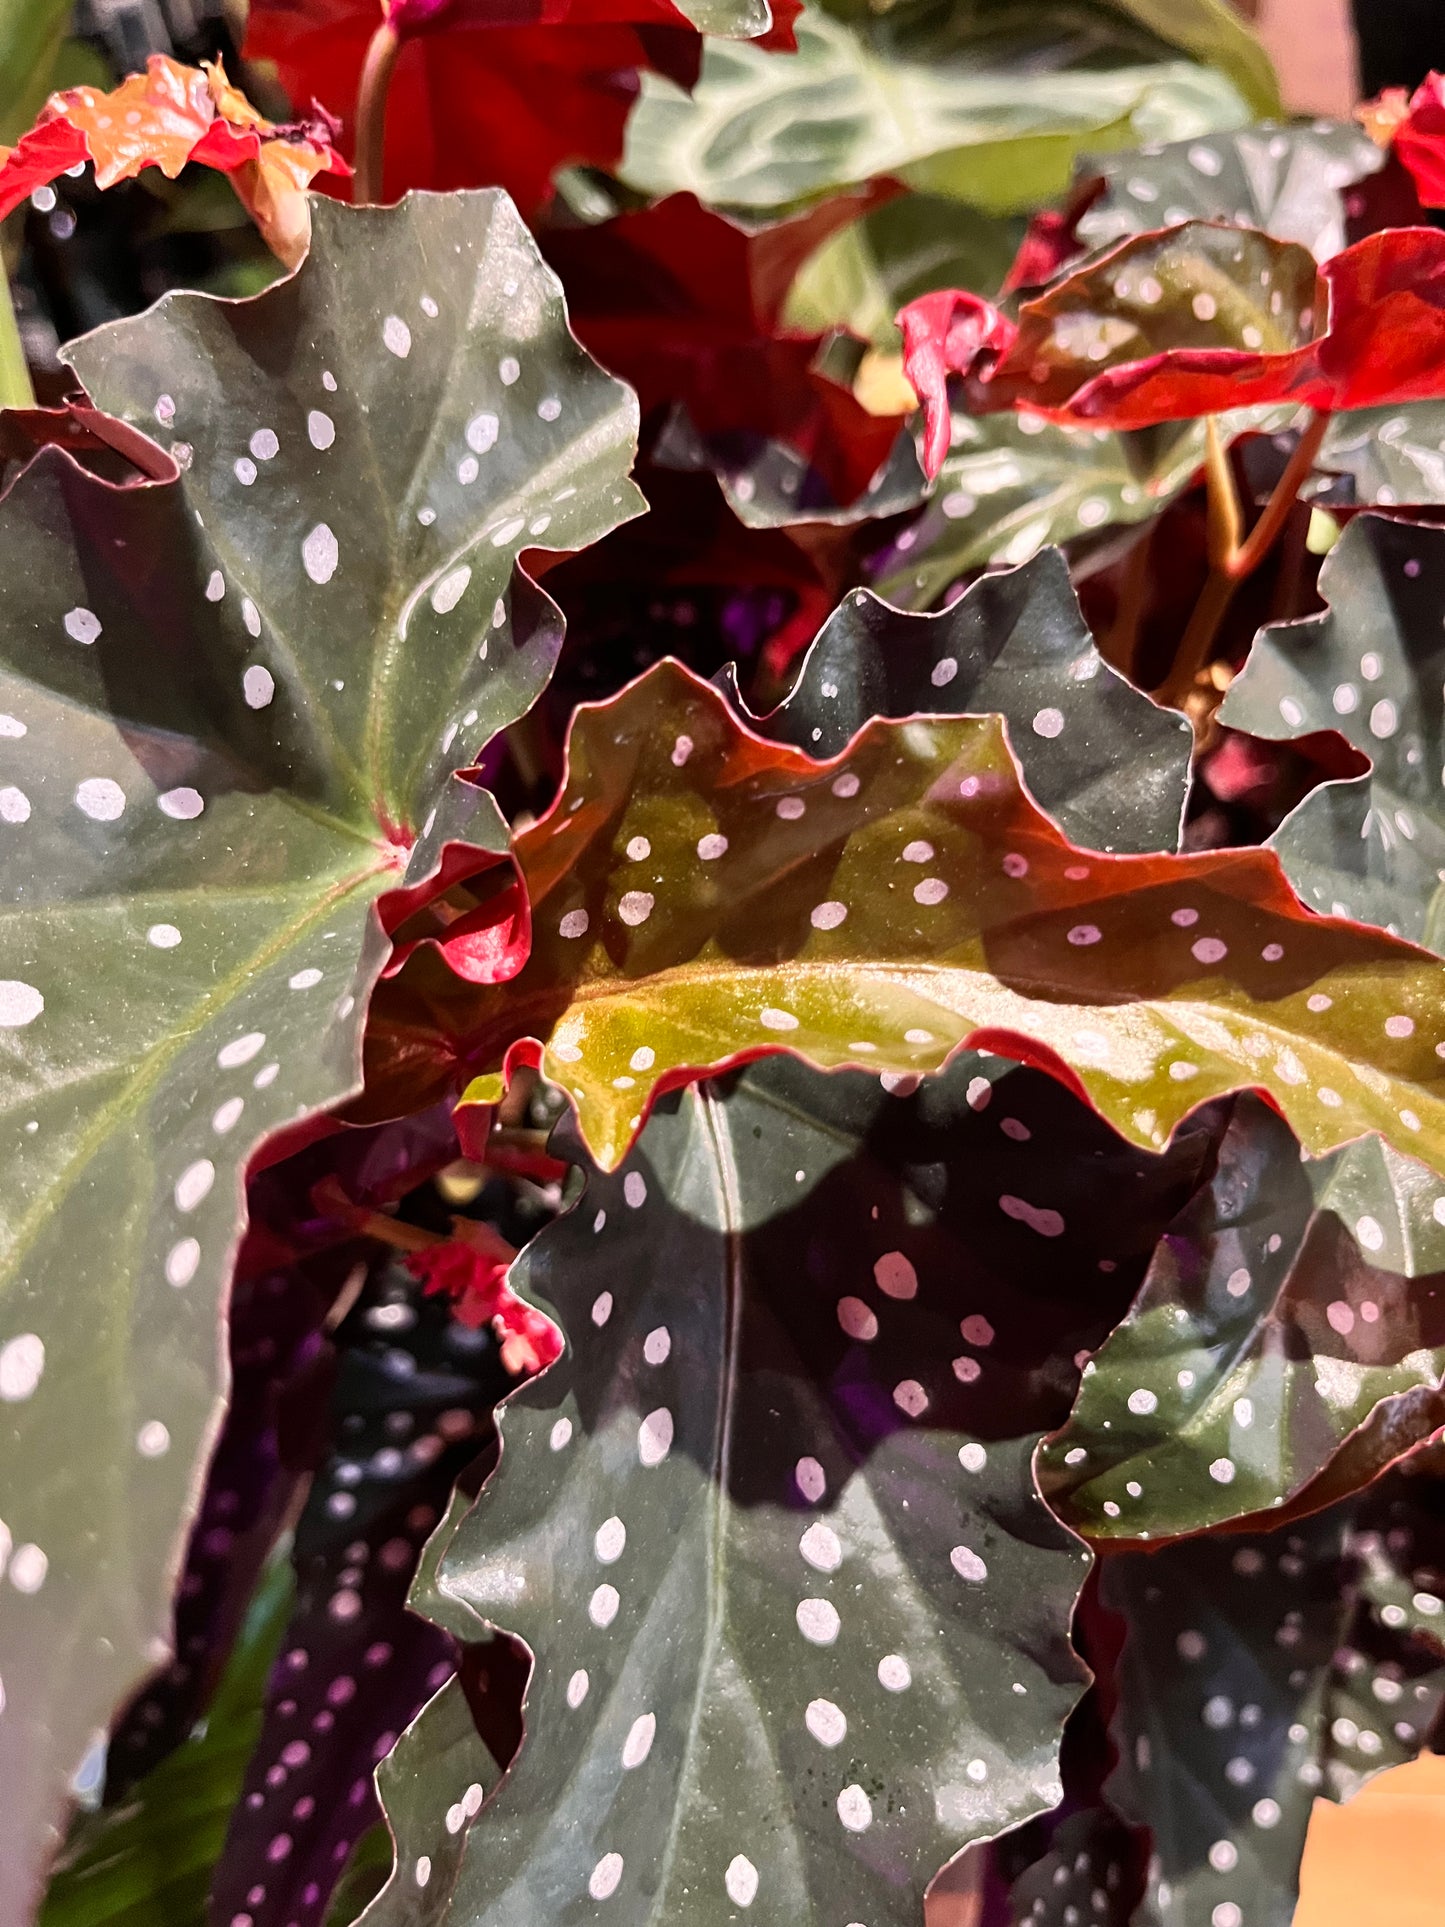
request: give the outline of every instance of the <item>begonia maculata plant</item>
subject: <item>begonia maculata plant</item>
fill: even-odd
[[[1371,102],[1361,125],[1287,119],[1262,52],[1218,0],[1098,0],[1084,47],[1073,8],[643,0],[252,0],[244,46],[40,85],[0,162],[17,315],[0,315],[0,1121],[0,1927],[963,1927],[1288,1927],[1303,1885],[1321,1927],[1320,1818],[1445,1735],[1445,528],[1445,82]],[[56,251],[73,200],[91,225],[219,223],[248,278],[65,307]]]

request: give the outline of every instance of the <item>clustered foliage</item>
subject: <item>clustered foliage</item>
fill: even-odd
[[[1221,0],[901,0],[893,8],[753,0],[253,0],[241,73],[169,56],[44,97],[66,9],[36,6],[7,99],[0,207],[17,215],[16,287],[54,302],[55,210],[198,206],[197,167],[228,177],[271,251],[29,359],[0,353],[0,825],[6,892],[0,923],[0,1927],[677,1927],[1290,1927],[1312,1809],[1433,1748],[1445,1715],[1445,428],[1445,87],[1374,103],[1359,127],[1281,118],[1267,62]]]

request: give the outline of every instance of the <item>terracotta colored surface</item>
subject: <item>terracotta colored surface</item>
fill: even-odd
[[[1349,0],[1258,0],[1256,28],[1277,66],[1287,107],[1298,113],[1347,116],[1357,97],[1354,45],[1349,18]]]
[[[1439,1927],[1445,1916],[1445,1756],[1425,1755],[1413,1763],[1382,1773],[1342,1807],[1318,1799],[1314,1805],[1301,1872],[1301,1893],[1293,1927]]]

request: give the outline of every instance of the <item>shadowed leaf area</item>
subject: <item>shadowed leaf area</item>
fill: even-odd
[[[1081,1686],[1067,1627],[1088,1558],[1039,1503],[1030,1469],[1037,1437],[1073,1396],[1078,1364],[1119,1314],[1160,1228],[1196,1181],[1208,1140],[1189,1130],[1162,1159],[1129,1147],[1051,1078],[973,1055],[910,1098],[857,1073],[833,1079],[781,1059],[665,1099],[621,1171],[589,1171],[584,1196],[513,1268],[513,1283],[564,1325],[565,1356],[503,1408],[501,1466],[450,1536],[419,1604],[457,1631],[494,1622],[523,1637],[535,1656],[521,1755],[470,1837],[453,1882],[449,1808],[482,1771],[445,1753],[416,1765],[397,1878],[370,1922],[582,1921],[614,1895],[634,1921],[723,1923],[754,1902],[797,1923],[832,1922],[842,1908],[905,1927],[938,1865],[963,1845],[1057,1801],[1057,1733]]]
[[[1255,1096],[1237,1098],[1208,1182],[1160,1241],[1136,1304],[1087,1367],[1075,1413],[1040,1458],[1043,1487],[1061,1518],[1093,1538],[1170,1538],[1280,1506],[1321,1482],[1314,1501],[1359,1486],[1445,1420],[1445,1231],[1421,1204],[1439,1190],[1420,1167],[1367,1140],[1318,1161],[1303,1160],[1290,1128]]]

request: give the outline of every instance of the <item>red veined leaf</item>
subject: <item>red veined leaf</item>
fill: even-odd
[[[1021,406],[1068,425],[1127,430],[1260,405],[1297,405],[1327,412],[1430,399],[1445,393],[1445,234],[1426,228],[1389,229],[1369,236],[1317,269],[1305,248],[1217,223],[1191,222],[1127,240],[1020,307],[1017,334],[1000,358],[986,333],[976,344],[965,327],[943,354],[945,369],[966,375],[969,404],[977,412]],[[956,294],[953,299],[976,313],[979,297]]]
[[[544,249],[568,290],[570,323],[587,350],[637,389],[644,411],[682,402],[694,428],[705,437],[739,429],[787,444],[817,470],[840,503],[850,502],[866,488],[894,446],[900,418],[869,415],[849,391],[814,367],[823,336],[784,329],[782,307],[799,266],[825,239],[895,195],[891,184],[881,183],[861,192],[834,197],[789,220],[749,228],[704,207],[693,194],[676,194],[654,206],[593,227],[551,232]]]
[[[192,160],[229,174],[267,240],[283,261],[294,267],[310,238],[303,194],[313,176],[322,171],[348,172],[330,144],[330,127],[320,124],[281,128],[264,119],[226,79],[219,64],[192,69],[162,54],[153,54],[144,73],[134,73],[108,94],[87,85],[50,96],[36,126],[12,149],[0,151],[0,219],[35,190],[71,168],[93,161],[97,185],[105,189],[154,165],[172,179]]]
[[[937,1068],[968,1041],[1053,1068],[1133,1141],[1157,1147],[1202,1100],[1242,1087],[1263,1088],[1313,1152],[1377,1130],[1412,1155],[1445,1169],[1445,1084],[1439,959],[1378,931],[1308,913],[1289,890],[1274,853],[1250,848],[1180,856],[1111,857],[1075,849],[1024,791],[999,718],[876,719],[826,764],[752,734],[713,687],[665,661],[609,703],[581,708],[571,730],[568,776],[551,811],[515,843],[534,915],[532,955],[507,987],[470,987],[422,953],[375,999],[368,1071],[383,1089],[395,1075],[431,1096],[473,1071],[472,1100],[495,1101],[504,1063],[536,1062],[575,1099],[582,1127],[601,1159],[615,1167],[658,1093],[705,1072],[785,1048],[823,1067],[870,1066],[896,1082]]]

